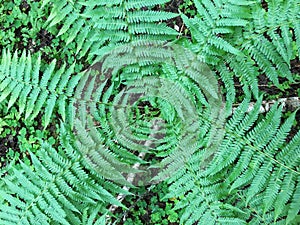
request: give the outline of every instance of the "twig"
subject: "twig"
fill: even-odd
[[[150,146],[154,144],[152,140],[151,139],[155,138],[156,133],[160,130],[162,126],[160,125],[164,124],[164,121],[161,119],[156,119],[152,121],[152,131],[153,131],[149,136],[149,138],[150,140],[145,141],[144,145],[142,145],[146,147],[144,148],[149,148]],[[136,176],[136,174],[135,173],[131,173],[127,176],[127,180],[129,183],[133,183]],[[126,196],[127,195],[121,194],[120,193],[117,197],[117,200],[121,202],[123,201]],[[109,208],[109,210],[112,214],[113,213],[115,212],[118,207],[119,206],[113,205]],[[138,157],[143,159],[144,158],[146,154],[145,152],[140,152],[142,153],[139,153]],[[135,169],[139,169],[140,165],[140,163],[135,163],[132,167]],[[123,186],[122,190],[128,191],[129,189],[129,187],[125,186]],[[124,222],[126,218],[123,218],[123,220]]]
[[[283,107],[282,111],[284,112],[288,110],[292,110],[293,111],[300,107],[300,98],[298,97],[289,97],[287,98],[281,98],[277,100],[263,101],[260,107],[259,112],[262,113],[268,112],[273,105],[277,102],[281,103],[283,106]],[[253,111],[255,103],[254,102],[250,102],[249,105],[247,112]],[[234,104],[235,107],[233,107],[232,112],[233,114],[237,108],[240,104]]]

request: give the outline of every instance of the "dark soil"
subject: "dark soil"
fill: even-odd
[[[116,215],[120,215],[119,219],[113,221],[117,221],[116,225],[124,225],[123,218],[127,219],[125,221],[130,218],[134,221],[136,217],[133,212],[137,212],[141,211],[139,207],[135,204],[140,201],[143,201],[147,203],[147,208],[143,208],[147,211],[142,215],[139,216],[139,219],[146,225],[153,225],[158,223],[155,223],[151,222],[151,214],[154,213],[150,207],[152,197],[157,197],[155,198],[159,199],[158,192],[147,191],[147,192],[142,195],[138,196],[136,196],[136,200],[133,205],[132,202],[129,202],[125,200],[122,202],[128,209],[128,210],[124,212],[124,210],[119,207],[120,208],[117,208],[114,214]],[[166,208],[166,203],[164,202],[159,202],[161,201],[157,202],[157,206],[162,209]],[[170,225],[178,225],[178,223],[172,222],[167,223]]]
[[[8,152],[10,148],[16,150],[14,151],[20,152],[20,150],[18,146],[18,141],[16,136],[8,135],[7,137],[1,138],[0,139],[0,168],[3,167],[5,167],[7,164],[6,155]]]
[[[20,125],[15,128],[16,130],[16,135],[14,136],[10,134],[4,138],[0,138],[0,169],[6,166],[9,162],[10,161],[7,161],[12,159],[8,158],[7,154],[10,149],[16,153],[19,153],[19,158],[17,159],[22,160],[23,158],[23,154],[21,151],[19,146],[20,146],[18,138],[19,132],[22,128],[27,126],[21,121],[19,121]],[[49,137],[54,137],[56,140],[58,137],[58,135],[56,131],[56,124],[59,124],[59,115],[57,114],[51,123],[48,125],[47,130],[49,130]],[[40,113],[35,119],[36,122],[37,120],[37,125],[32,125],[34,128],[34,130],[38,130],[43,131],[44,127],[42,125],[42,116]],[[25,138],[29,139],[30,135],[27,131]],[[30,155],[26,151],[26,157],[30,159]],[[55,147],[57,147],[58,143],[58,141],[56,145]]]
[[[191,35],[187,28],[183,22],[182,18],[180,16],[177,16],[177,17],[166,21],[166,24],[170,27],[174,29],[176,24],[177,27],[178,25],[180,36],[183,37],[190,39],[191,39]],[[159,11],[163,11],[175,13],[179,13],[179,6],[183,4],[186,1],[182,0],[173,0],[162,6],[157,6],[153,9]],[[194,17],[186,10],[196,10],[196,8],[193,3],[192,5],[185,9],[180,11],[183,13],[187,16],[190,17]]]
[[[263,8],[267,11],[268,11],[268,3],[264,0],[260,1],[263,3],[261,3]]]

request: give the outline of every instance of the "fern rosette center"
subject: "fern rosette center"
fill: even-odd
[[[216,78],[206,65],[200,61],[192,52],[180,46],[158,42],[142,41],[120,46],[103,56],[102,60],[93,65],[87,72],[78,86],[75,107],[75,133],[77,137],[77,146],[90,165],[102,176],[110,180],[127,185],[143,185],[164,180],[179,169],[187,164],[191,155],[197,151],[201,151],[203,161],[209,158],[216,149],[218,143],[212,143],[213,136],[222,137],[222,133],[218,133],[222,124],[220,114],[224,108],[218,89]]]

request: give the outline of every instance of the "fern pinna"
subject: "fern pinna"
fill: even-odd
[[[296,111],[284,120],[281,106],[276,103],[266,115],[258,114],[263,96],[259,91],[258,79],[261,74],[266,75],[275,86],[284,89],[280,81],[294,82],[298,77],[290,71],[290,61],[300,57],[299,0],[266,1],[268,9],[263,8],[260,1],[226,0],[192,0],[197,12],[193,19],[181,13],[181,18],[191,34],[191,39],[177,38],[178,32],[161,22],[173,18],[178,14],[156,10],[154,6],[166,4],[168,0],[65,1],[53,1],[45,0],[40,8],[51,7],[44,29],[58,28],[51,31],[63,39],[67,47],[75,43],[74,54],[88,63],[97,62],[90,70],[75,72],[75,64],[64,64],[58,67],[55,60],[46,64],[40,56],[3,50],[0,68],[0,102],[9,108],[17,105],[20,115],[31,120],[42,114],[45,130],[57,112],[62,122],[60,129],[60,143],[58,147],[42,141],[42,146],[37,155],[30,151],[31,167],[21,161],[18,167],[13,164],[1,171],[0,212],[0,224],[109,224],[112,214],[108,209],[111,204],[126,208],[115,198],[119,194],[131,194],[124,186],[135,188],[126,175],[144,172],[133,167],[139,163],[141,169],[159,168],[160,173],[150,177],[153,184],[164,179],[168,182],[170,193],[164,197],[176,199],[175,210],[181,210],[180,224],[299,224],[300,196],[300,131],[292,137],[289,133],[295,122]],[[246,96],[237,109],[233,110],[233,106],[236,102],[235,77],[242,85]],[[162,138],[154,140],[151,125],[160,118],[165,121],[158,133]],[[162,163],[148,162],[133,150],[158,158]],[[184,122],[195,116],[190,112],[196,112],[197,122],[184,127]],[[258,101],[252,111],[248,112],[250,99]],[[226,110],[220,93],[225,90]],[[224,82],[224,88],[218,86],[217,78]],[[168,85],[161,85],[161,80],[166,80]],[[175,41],[168,44],[163,41]]]

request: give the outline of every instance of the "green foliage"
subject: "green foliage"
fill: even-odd
[[[164,24],[159,22],[175,17],[178,14],[156,11],[148,9],[158,4],[164,4],[169,0],[146,1],[148,0],[134,1],[122,1],[118,0],[110,1],[79,1],[76,5],[72,2],[64,0],[65,1],[54,1],[54,6],[46,22],[47,28],[51,28],[58,24],[64,24],[58,31],[52,34],[61,36],[67,47],[75,42],[74,54],[81,58],[88,54],[90,59],[96,56],[101,56],[106,51],[107,47],[136,40],[150,40],[154,39],[167,40],[171,40],[175,38],[178,33]],[[42,7],[47,5],[48,1],[44,1]]]
[[[0,7],[0,44],[2,51],[0,70],[0,140],[16,140],[19,148],[10,147],[6,156],[11,162],[0,171],[0,224],[99,224],[108,224],[130,212],[125,224],[143,224],[141,217],[147,215],[150,209],[149,221],[154,224],[178,223],[187,225],[200,224],[299,224],[300,198],[300,131],[295,129],[297,111],[283,114],[282,107],[277,103],[265,114],[259,113],[263,98],[259,85],[260,76],[267,76],[271,83],[283,91],[300,79],[291,70],[291,61],[300,58],[300,6],[298,0],[268,0],[262,5],[262,1],[230,0],[186,0],[179,6],[181,19],[187,29],[183,35],[191,35],[189,40],[164,23],[172,21],[179,14],[162,11],[170,1],[166,0],[56,1],[39,1],[5,1]],[[153,196],[147,201],[142,200],[143,188],[136,188],[128,179],[128,175],[141,172],[133,166],[138,165],[147,172],[154,168],[159,168],[159,174],[147,173],[137,185],[151,184]],[[160,130],[153,135],[152,125],[159,120],[165,121]],[[40,33],[51,36],[49,46],[42,46]],[[108,209],[113,205],[120,207],[126,213],[112,212]],[[235,85],[238,81],[242,86],[243,95],[238,97]],[[115,198],[120,194],[128,195],[122,203]],[[253,110],[248,111],[251,100],[256,100]],[[154,136],[162,133],[164,138],[154,140]],[[39,45],[40,49],[33,48],[32,43]],[[165,179],[166,183],[154,184]],[[92,62],[98,62],[88,69]],[[235,104],[240,105],[233,110]]]
[[[52,224],[53,222],[61,224],[82,224],[82,220],[87,221],[94,220],[81,215],[84,210],[89,214],[92,209],[91,216],[96,214],[100,211],[104,213],[107,211],[103,206],[108,203],[121,205],[112,195],[115,191],[126,193],[126,192],[112,183],[106,182],[99,176],[89,169],[89,167],[83,163],[77,149],[69,143],[70,138],[65,132],[64,127],[61,127],[61,147],[58,148],[58,152],[47,142],[42,143],[42,147],[36,155],[30,152],[32,167],[20,162],[21,168],[19,169],[13,168],[7,172],[10,174],[1,180],[1,205],[0,218],[1,224]],[[103,219],[99,219],[99,224],[101,224]],[[19,198],[15,198],[16,194]],[[98,209],[95,212],[94,208]]]
[[[128,196],[127,195],[123,202],[127,207],[128,205],[128,209],[121,213],[116,214],[114,223],[119,223],[124,217],[125,219],[124,224],[128,225],[133,224],[147,224],[164,225],[171,224],[179,222],[179,213],[173,209],[174,207],[174,202],[177,199],[163,199],[168,192],[168,183],[163,182],[153,186],[146,189],[145,187],[139,187],[138,189],[132,190],[134,195]]]
[[[57,106],[60,114],[65,121],[68,113],[68,105],[67,98],[72,96],[76,85],[81,76],[82,75],[71,76],[74,70],[74,65],[73,65],[66,69],[66,64],[61,66],[60,70],[54,71],[56,62],[54,59],[50,65],[46,65],[46,67],[42,72],[41,65],[41,59],[40,57],[32,59],[30,54],[23,53],[21,57],[18,58],[17,51],[12,57],[10,51],[3,51],[2,60],[0,68],[0,89],[1,93],[0,98],[0,102],[8,98],[7,108],[10,109],[13,105],[17,103],[19,108],[19,115],[25,113],[25,119],[32,120],[44,109],[44,125],[46,128],[51,119],[55,106]]]
[[[279,83],[279,78],[285,78],[291,81],[293,77],[290,70],[290,61],[299,55],[299,2],[290,0],[288,1],[268,1],[268,11],[262,8],[260,1],[229,1],[195,0],[194,2],[198,12],[194,18],[188,18],[184,15],[182,15],[183,20],[189,28],[191,32],[193,40],[192,48],[203,57],[206,63],[214,65],[217,70],[224,74],[221,77],[225,84],[235,76],[238,77],[242,85],[250,88],[257,99],[258,96],[258,78],[259,74],[265,74],[273,84],[280,88],[285,88]],[[227,87],[227,93],[233,93],[232,87]]]
[[[281,108],[275,104],[263,119],[258,119],[258,112],[261,100],[257,102],[255,107],[250,113],[246,114],[249,100],[246,99],[227,123],[226,128],[226,135],[209,168],[204,171],[200,169],[199,157],[204,154],[200,151],[193,155],[189,163],[170,179],[170,194],[165,197],[176,197],[186,196],[180,200],[175,208],[185,210],[180,221],[184,224],[193,224],[196,220],[203,224],[209,221],[213,224],[217,223],[224,224],[267,224],[276,223],[297,224],[300,206],[298,202],[299,182],[299,143],[300,132],[287,144],[286,137],[293,124],[295,113],[290,116],[285,122],[281,124]]]
[[[36,38],[42,25],[41,18],[43,15],[41,11],[37,10],[38,6],[38,2],[31,2],[30,6],[21,1],[4,1],[1,3],[0,14],[1,14],[0,19],[0,28],[1,26],[0,35],[0,45],[3,46],[10,47],[10,49],[21,42],[22,46],[31,48],[32,42],[32,38]]]
[[[196,11],[194,7],[194,2],[191,0],[184,0],[183,3],[182,2],[179,6],[179,10],[189,17],[191,16],[195,16],[196,15]]]

